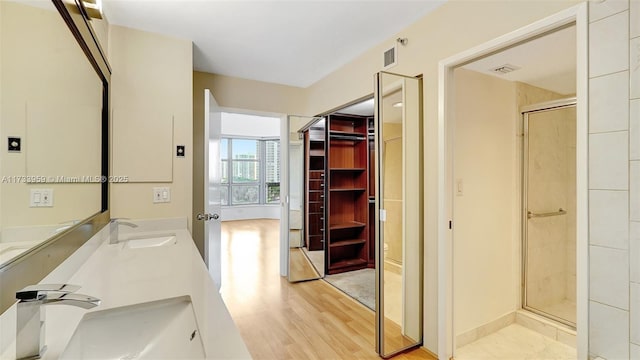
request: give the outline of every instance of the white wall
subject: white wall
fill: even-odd
[[[244,220],[257,219],[280,219],[280,203],[275,205],[266,205],[262,206],[258,205],[248,206],[232,206],[222,207],[222,215],[221,217],[222,221]]]
[[[280,138],[280,117],[274,117],[260,116],[228,112],[222,112],[222,119],[221,130],[222,136],[236,136],[259,137],[269,137]]]
[[[589,47],[589,128],[589,257],[590,282],[589,287],[589,351],[592,356],[600,356],[606,359],[640,359],[640,240],[640,157],[638,151],[640,144],[638,103],[640,96],[640,1],[621,0],[590,4]]]

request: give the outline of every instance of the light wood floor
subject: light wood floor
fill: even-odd
[[[222,222],[222,296],[254,359],[378,359],[375,349],[374,334],[374,315],[372,311],[348,297],[325,282],[319,280],[291,284],[279,275],[279,222],[275,220],[242,221]],[[402,360],[425,359],[436,360],[423,350],[418,349],[393,358]]]
[[[316,279],[320,277],[318,273],[304,253],[304,251],[300,248],[290,248],[289,252],[290,264],[290,277],[292,281],[298,281],[306,279]]]

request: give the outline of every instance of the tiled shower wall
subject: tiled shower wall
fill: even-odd
[[[640,0],[607,0],[589,2],[589,273],[589,352],[592,357],[599,356],[608,360],[621,359],[640,359],[640,106]]]

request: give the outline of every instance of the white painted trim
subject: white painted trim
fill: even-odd
[[[588,69],[588,37],[589,27],[587,2],[576,7],[576,35],[577,43],[576,54],[577,66],[576,70],[577,92],[576,96],[577,100],[576,109],[577,118],[576,127],[576,255],[576,295],[577,317],[576,321],[577,341],[577,359],[588,359],[589,349],[589,231],[588,174],[588,127],[589,119],[588,110],[589,106]]]
[[[288,116],[283,115],[281,119],[280,128],[280,147],[281,151],[280,168],[280,204],[281,208],[280,223],[280,262],[279,260],[280,275],[288,278],[289,250],[289,190],[289,121]]]
[[[452,217],[453,196],[451,175],[453,154],[452,141],[455,134],[450,130],[453,119],[452,94],[454,69],[485,55],[517,44],[565,25],[576,22],[577,36],[577,144],[576,152],[577,169],[577,305],[578,359],[587,359],[588,347],[588,219],[587,167],[588,162],[587,143],[588,78],[587,67],[588,30],[587,3],[585,2],[487,42],[445,59],[439,62],[438,91],[438,205],[437,225],[438,233],[438,358],[447,360],[453,356],[455,343],[453,324],[453,261],[453,232],[448,229],[448,222]]]

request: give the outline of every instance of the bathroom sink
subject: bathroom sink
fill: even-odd
[[[133,249],[154,247],[167,246],[173,245],[177,243],[177,239],[175,234],[163,234],[159,235],[137,236],[130,237],[122,241],[125,243],[124,247]]]
[[[24,242],[18,242],[0,243],[0,263],[4,263],[4,262],[13,258],[28,250],[41,241],[26,241]]]
[[[190,296],[185,296],[167,299],[87,313],[81,320],[60,359],[205,359],[205,354],[203,344],[197,324]]]

